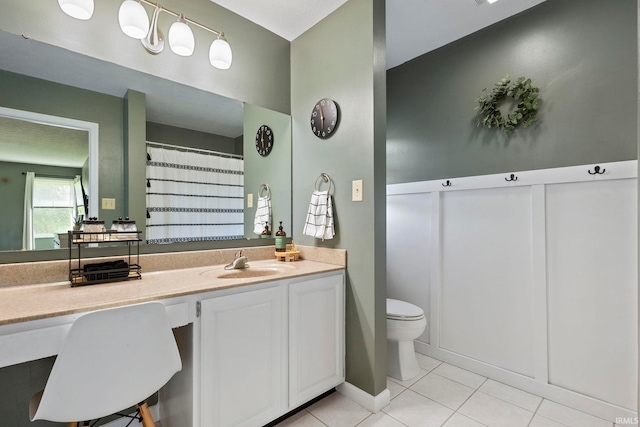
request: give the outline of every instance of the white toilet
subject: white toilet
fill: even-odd
[[[406,302],[387,298],[387,328],[388,350],[388,375],[394,378],[405,381],[413,378],[419,374],[420,370],[415,353],[414,344],[414,340],[420,336],[425,329],[427,322],[423,311],[421,308]]]

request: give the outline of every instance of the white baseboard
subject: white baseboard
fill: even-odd
[[[336,390],[345,396],[372,412],[376,413],[389,404],[390,400],[390,391],[385,388],[381,393],[376,396],[374,396],[347,382],[344,382],[337,387]]]

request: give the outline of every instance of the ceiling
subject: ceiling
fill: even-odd
[[[123,98],[128,88],[145,93],[147,102],[147,119],[152,122],[187,128],[235,138],[242,134],[242,103],[207,92],[98,60],[63,49],[0,31],[0,69],[86,89]],[[394,67],[536,5],[545,0],[500,0],[492,5],[482,0],[444,0],[386,0],[387,69]],[[250,20],[290,41],[296,38],[344,4],[347,0],[215,0],[214,2]],[[181,99],[180,109],[175,108],[175,99]],[[72,66],[75,73],[65,72]]]
[[[440,47],[541,3],[546,0],[501,0],[491,4],[484,0],[414,0],[386,0],[386,15],[387,69],[392,68],[416,57]],[[216,3],[256,23],[288,40],[292,41],[346,2],[346,0],[211,0]]]

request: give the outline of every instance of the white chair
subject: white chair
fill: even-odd
[[[111,415],[133,406],[137,407],[137,418],[141,420],[144,427],[151,427],[155,425],[144,400],[159,390],[182,366],[180,357],[164,306],[158,301],[90,312],[81,316],[74,321],[53,367],[44,390],[33,396],[30,402],[30,419],[69,423],[70,427],[79,426],[81,421],[88,426],[88,421]]]

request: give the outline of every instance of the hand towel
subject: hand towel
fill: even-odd
[[[303,232],[303,234],[324,240],[327,239],[332,239],[335,234],[333,217],[332,198],[328,191],[319,191],[315,190],[312,194],[308,212]]]
[[[272,215],[271,206],[271,201],[269,195],[265,196],[259,196],[257,206],[254,222],[254,233],[260,235],[265,228],[267,222],[271,230]]]

